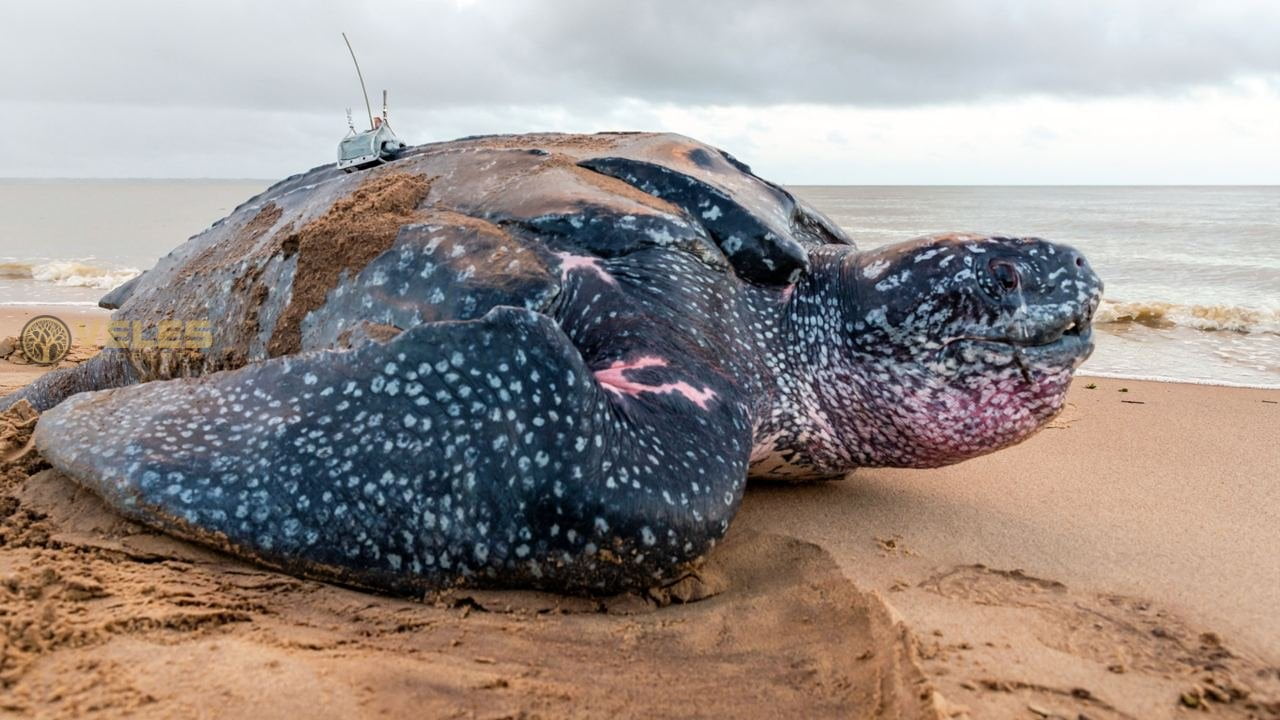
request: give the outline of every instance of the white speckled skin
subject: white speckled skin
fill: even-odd
[[[720,152],[679,137],[637,135],[598,139],[537,135],[434,145],[388,167],[434,175],[427,216],[403,226],[393,246],[341,283],[303,323],[303,353],[268,359],[261,339],[249,339],[243,368],[73,395],[41,417],[35,441],[48,460],[132,518],[294,572],[398,592],[463,583],[608,593],[668,580],[723,537],[749,475],[816,480],[870,465],[933,466],[957,461],[1025,439],[1058,411],[1072,371],[1089,353],[1088,324],[1102,286],[1076,251],[1039,240],[944,235],[861,254],[828,221]],[[214,295],[191,299],[180,268],[186,249],[126,294],[123,316],[147,315],[159,302],[184,302],[234,314],[244,303]],[[321,170],[265,193],[298,220],[339,195]],[[669,204],[649,207],[609,183],[625,182]],[[352,331],[376,325],[401,331],[384,343]],[[265,334],[287,292],[264,301]],[[264,258],[262,273],[283,272],[279,258]],[[249,217],[269,200],[259,198],[237,212]],[[218,246],[217,226],[195,244]]]

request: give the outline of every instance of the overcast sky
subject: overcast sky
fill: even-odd
[[[769,178],[788,183],[873,184],[1280,183],[1280,3],[1273,0],[952,0],[825,0],[778,2],[747,0],[425,0],[372,3],[287,0],[139,1],[4,0],[0,39],[0,177],[280,177],[331,160],[350,106],[363,127],[363,100],[339,32],[351,35],[373,95],[390,88],[393,126],[409,142],[426,142],[479,133],[632,129],[677,131],[725,148]]]

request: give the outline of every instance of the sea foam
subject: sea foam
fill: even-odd
[[[27,279],[40,283],[65,287],[78,287],[111,289],[137,276],[141,271],[135,268],[103,266],[95,264],[91,261],[63,260],[51,260],[47,261],[10,261],[0,262],[0,278]]]
[[[1231,305],[1203,305],[1183,304],[1155,301],[1136,301],[1132,302],[1105,300],[1097,312],[1093,321],[1098,324],[1121,324],[1134,323],[1154,328],[1184,327],[1209,331],[1229,331],[1241,333],[1263,333],[1280,335],[1280,310],[1244,307]]]

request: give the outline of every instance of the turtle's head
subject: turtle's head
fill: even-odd
[[[918,239],[863,253],[846,253],[837,260],[843,322],[840,345],[850,350],[831,358],[827,379],[814,384],[846,453],[860,464],[923,467],[950,464],[1016,443],[1039,429],[1061,409],[1072,374],[1093,350],[1090,321],[1100,299],[1102,283],[1079,251],[1035,238],[1011,238],[953,234]]]

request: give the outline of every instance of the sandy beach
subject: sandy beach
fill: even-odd
[[[140,716],[354,717],[413,714],[425,717],[651,717],[1166,718],[1210,708],[1214,717],[1280,717],[1280,470],[1280,391],[1077,377],[1064,414],[1027,443],[938,471],[862,470],[838,482],[812,486],[754,485],[726,542],[707,559],[700,582],[667,594],[588,600],[526,593],[468,592],[414,599],[389,598],[286,576],[144,530],[111,514],[94,497],[50,470],[25,446],[34,418],[8,415],[0,431],[6,462],[0,481],[0,714],[19,717]],[[55,314],[68,323],[85,358],[105,339],[107,312],[54,307],[3,309],[0,338],[14,336],[34,314]],[[31,381],[47,368],[0,361],[0,394]]]

